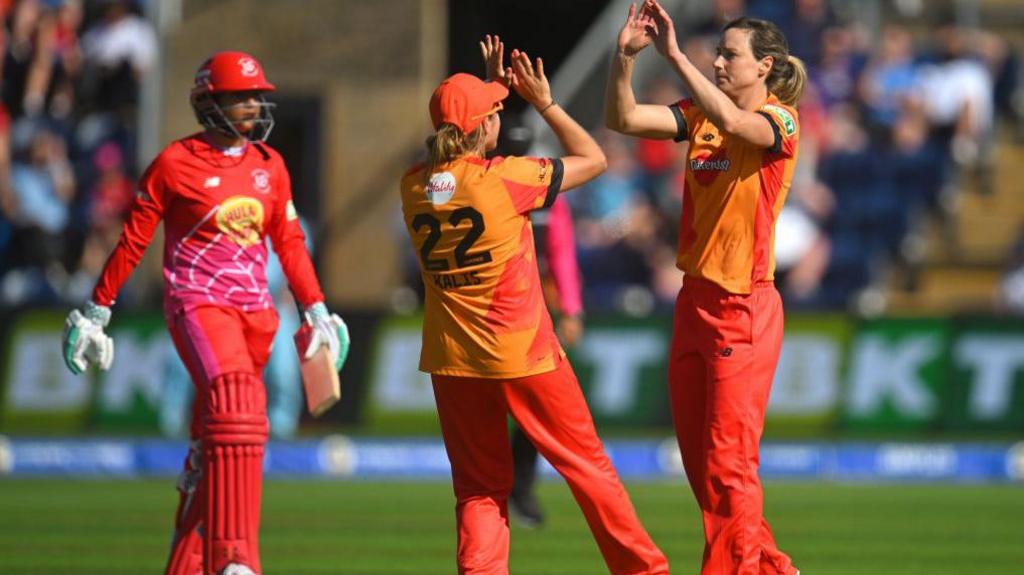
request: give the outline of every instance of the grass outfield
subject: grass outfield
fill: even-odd
[[[1024,573],[1024,488],[1017,486],[871,486],[810,483],[790,484],[773,483],[766,486],[767,511],[781,546],[791,554],[805,575],[963,575]],[[271,575],[334,574],[442,574],[454,572],[453,498],[448,483],[271,481],[265,487],[262,550],[265,570]],[[169,527],[176,499],[171,480],[120,481],[22,480],[0,480],[0,575],[160,574],[168,545]],[[549,525],[541,530],[513,529],[511,567],[516,574],[588,575],[606,572],[585,524],[565,485],[553,480],[542,485],[540,494],[549,516]],[[630,484],[629,489],[648,530],[668,556],[675,574],[697,574],[701,549],[699,516],[688,492],[681,484]]]

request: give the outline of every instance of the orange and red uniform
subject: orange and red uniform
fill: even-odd
[[[579,385],[556,337],[543,300],[529,211],[552,205],[562,183],[561,160],[512,157],[490,159],[466,156],[428,171],[421,165],[407,172],[401,183],[403,213],[412,244],[418,253],[426,289],[421,370],[431,373],[440,422],[452,469],[458,531],[457,561],[460,573],[508,573],[509,540],[507,499],[513,484],[513,463],[506,418],[510,413],[545,457],[563,476],[574,491],[611,573],[668,573],[667,561],[643,528],[597,436]]]
[[[679,126],[678,140],[689,139],[677,266],[684,272],[684,283],[677,300],[669,368],[670,395],[677,436],[689,482],[702,512],[706,542],[702,575],[791,575],[796,572],[789,557],[778,550],[763,514],[763,495],[757,472],[759,460],[758,450],[771,385],[782,344],[783,314],[780,297],[774,286],[774,226],[789,189],[797,157],[799,136],[797,112],[771,95],[758,111],[770,122],[776,138],[773,146],[765,149],[720,131],[690,99],[671,105]]]

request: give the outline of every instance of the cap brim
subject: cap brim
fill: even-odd
[[[495,103],[500,102],[507,98],[509,94],[509,89],[499,82],[492,81],[484,82],[484,89],[490,100]]]

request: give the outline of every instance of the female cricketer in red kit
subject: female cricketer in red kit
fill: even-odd
[[[769,393],[781,347],[783,332],[783,309],[773,282],[774,225],[789,189],[798,153],[799,123],[795,108],[806,80],[802,62],[789,55],[785,38],[773,23],[744,17],[725,25],[714,64],[715,82],[706,79],[678,48],[672,19],[655,0],[647,0],[638,14],[632,5],[620,35],[607,86],[606,123],[614,130],[636,136],[689,141],[677,264],[685,275],[675,310],[674,333],[669,362],[669,380],[672,412],[687,477],[702,512],[705,538],[702,575],[792,575],[797,572],[788,556],[779,551],[763,514],[763,495],[758,476],[759,446]],[[637,105],[629,82],[637,53],[653,42],[685,84],[691,98],[667,105]]]
[[[430,111],[436,132],[428,141],[428,162],[410,169],[400,183],[403,213],[412,244],[418,253],[426,292],[420,370],[430,373],[445,445],[451,464],[456,504],[458,572],[468,574],[508,574],[509,540],[508,498],[513,482],[513,462],[506,420],[510,413],[544,456],[565,478],[584,514],[610,572],[618,574],[668,574],[667,560],[646,533],[598,438],[579,385],[558,342],[542,296],[529,212],[551,206],[560,191],[579,186],[603,172],[606,158],[594,140],[552,100],[541,61],[531,62],[525,53],[512,52],[512,68],[502,69],[502,82],[484,82],[470,74],[457,74],[443,81],[431,98]],[[561,158],[485,157],[496,146],[503,100],[508,96],[507,82],[543,116],[569,155]]]
[[[278,322],[264,271],[268,252],[263,238],[270,237],[287,279],[315,332],[307,356],[327,344],[339,370],[348,352],[348,331],[338,315],[328,314],[293,203],[289,175],[280,155],[264,143],[273,125],[270,105],[262,95],[275,89],[254,57],[241,52],[219,52],[205,62],[196,75],[190,102],[204,130],[168,145],[145,172],[119,242],[106,263],[90,301],[70,314],[65,327],[64,356],[70,370],[79,374],[92,362],[107,370],[113,358],[113,342],[104,332],[119,290],[141,258],[161,220],[165,228],[163,268],[165,282],[164,313],[173,342],[197,389],[191,426],[192,446],[179,482],[180,499],[170,557],[165,572],[169,575],[242,575],[261,573],[258,545],[263,454],[268,432],[265,391],[260,375],[267,360]]]

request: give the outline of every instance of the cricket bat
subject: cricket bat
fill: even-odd
[[[339,376],[335,368],[333,359],[327,346],[321,346],[311,358],[305,359],[305,352],[313,336],[313,328],[308,322],[304,322],[293,337],[300,364],[300,369],[308,410],[314,417],[318,417],[340,400],[341,394]]]

